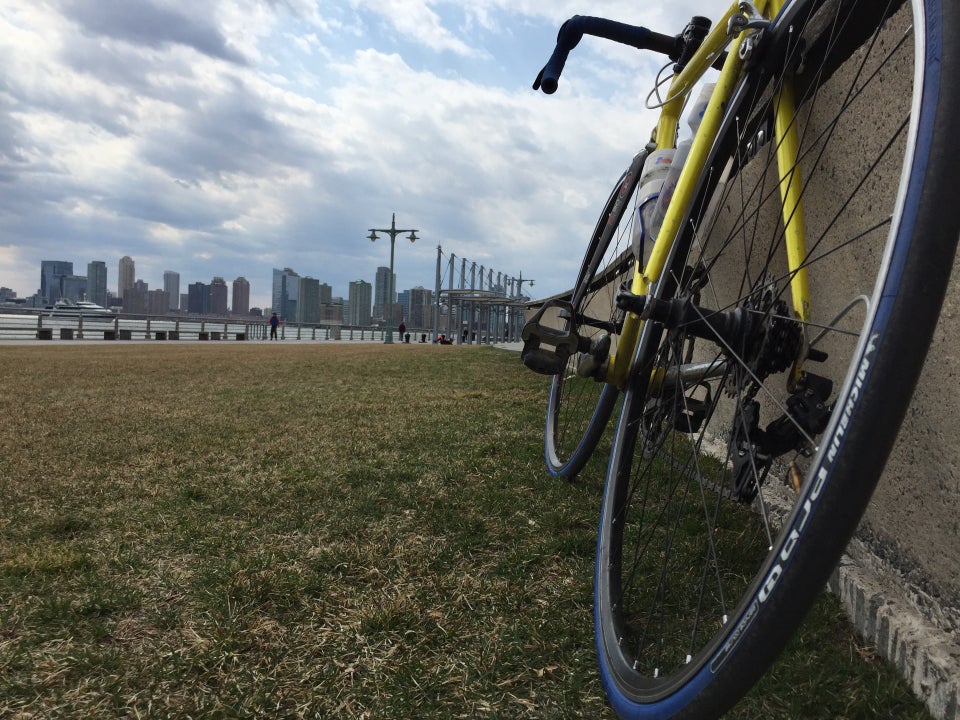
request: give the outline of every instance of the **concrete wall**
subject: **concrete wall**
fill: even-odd
[[[960,631],[960,423],[960,357],[959,316],[960,310],[960,262],[955,262],[953,276],[937,329],[914,398],[882,480],[863,525],[862,534],[876,553],[902,574],[904,580],[917,590],[919,605],[942,606],[943,614],[931,607],[928,615],[953,633]]]
[[[960,261],[956,261],[949,292],[918,388],[885,471],[860,528],[830,586],[841,596],[860,633],[896,664],[937,719],[960,719],[960,485],[960,332]],[[872,112],[854,113],[837,133],[846,140],[832,145],[825,161],[833,164],[819,175],[830,178],[837,188],[850,187],[863,175],[864,159],[875,156],[870,144],[886,142],[892,126],[906,116],[909,89],[892,76],[883,76],[869,102]],[[849,298],[861,286],[864,292],[877,261],[868,250],[838,255],[836,263],[819,264],[810,285],[813,305],[830,305],[838,290]],[[870,206],[896,190],[888,183],[872,183],[860,199],[844,211],[854,229],[860,217],[870,217]],[[817,228],[823,226],[822,209],[836,205],[813,182],[805,200],[809,237],[817,237]],[[906,31],[907,22],[902,11],[879,44],[892,46]],[[838,72],[824,91],[828,96],[851,86],[845,71]],[[816,118],[817,109],[808,122],[818,128],[827,118]],[[841,221],[835,231],[841,234],[854,232]],[[739,268],[732,268],[729,279],[739,278]],[[917,348],[903,347],[905,354],[918,352]]]

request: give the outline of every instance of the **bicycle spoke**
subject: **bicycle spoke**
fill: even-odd
[[[839,73],[825,65],[811,69],[789,125],[797,127],[798,151],[794,168],[777,168],[777,143],[772,137],[759,148],[755,135],[767,126],[787,73],[777,73],[776,81],[746,91],[732,126],[733,137],[701,181],[705,192],[690,211],[688,241],[683,257],[671,261],[664,277],[677,297],[689,300],[690,323],[699,323],[696,338],[682,325],[647,329],[652,364],[641,369],[647,394],[632,400],[627,434],[635,434],[635,443],[623,440],[612,461],[624,475],[613,526],[620,560],[614,596],[632,665],[639,675],[655,679],[689,665],[728,620],[764,558],[777,544],[784,508],[797,496],[786,468],[808,464],[830,412],[831,377],[814,382],[809,371],[824,362],[827,375],[851,353],[862,333],[857,325],[870,311],[868,295],[853,284],[848,295],[814,297],[812,319],[800,321],[787,303],[794,274],[805,268],[816,282],[837,263],[865,253],[878,262],[893,216],[887,210],[849,222],[851,213],[872,198],[874,182],[903,144],[909,118],[894,122],[849,183],[833,181],[834,151],[844,139],[862,103],[872,102],[886,70],[896,65],[908,41],[902,38],[879,51],[878,32],[866,37],[860,56],[852,57],[852,72]],[[799,195],[813,212],[805,255],[793,270],[784,266],[783,231],[794,219],[781,213],[781,180],[799,184]],[[838,13],[826,23],[823,56],[843,51],[849,17]],[[743,310],[732,336],[712,330],[711,316]],[[823,186],[834,188],[828,207],[821,207]],[[787,52],[783,68],[796,66],[798,57]],[[808,374],[794,375],[797,362]]]

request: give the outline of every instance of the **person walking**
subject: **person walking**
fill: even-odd
[[[270,327],[270,340],[278,340],[277,332],[279,324],[279,319],[276,312],[274,312],[271,317],[269,321]]]

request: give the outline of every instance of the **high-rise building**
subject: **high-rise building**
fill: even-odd
[[[118,275],[118,296],[124,300],[126,290],[134,287],[135,281],[135,264],[132,258],[125,256],[119,260]]]
[[[318,280],[310,277],[305,277],[300,279],[299,286],[299,295],[298,299],[299,317],[298,322],[305,324],[318,324],[320,320],[320,284]]]
[[[396,278],[395,274],[391,274],[389,268],[381,266],[377,268],[375,281],[374,294],[373,316],[374,320],[386,320],[387,305],[395,302],[395,291]]]
[[[359,280],[349,283],[349,312],[348,325],[363,326],[369,326],[371,318],[371,310],[373,289],[371,284],[362,280]]]
[[[178,272],[172,271],[165,271],[163,274],[164,291],[168,293],[169,303],[169,310],[174,311],[179,310],[180,290],[180,276]]]
[[[51,304],[55,303],[61,297],[61,291],[60,276],[73,275],[73,263],[68,261],[55,261],[45,260],[41,262],[41,275],[40,294],[45,302]]]
[[[290,322],[297,322],[298,314],[297,304],[299,296],[299,275],[289,267],[282,270],[273,269],[272,309],[283,320]]]
[[[210,295],[208,286],[204,283],[200,282],[196,282],[188,285],[188,299],[187,308],[189,313],[199,315],[208,314]]]
[[[321,283],[319,287],[320,299],[320,303],[323,305],[328,305],[332,303],[332,287],[325,283]]]
[[[419,286],[409,290],[409,312],[407,324],[409,327],[426,329],[432,327],[432,309],[433,291]]]
[[[209,287],[209,313],[222,317],[227,315],[228,311],[228,287],[225,281],[222,277],[214,277]]]
[[[123,300],[123,309],[124,313],[133,314],[147,314],[148,310],[148,296],[149,288],[147,283],[141,280],[137,280],[131,287],[126,288]]]
[[[166,315],[170,309],[170,305],[169,296],[166,290],[155,289],[146,293],[146,310],[148,315]]]
[[[409,307],[410,291],[406,290],[398,293],[397,307],[400,307],[401,316],[400,314],[401,319],[409,319]]]
[[[101,261],[91,261],[87,267],[87,300],[107,308],[108,301],[107,290],[107,267],[105,262]]]
[[[70,274],[59,276],[60,289],[59,292],[60,297],[73,301],[85,299],[87,294],[87,277]]]
[[[248,315],[250,310],[249,300],[250,288],[249,282],[246,278],[241,276],[234,280],[232,286],[232,295],[231,312],[235,315]]]

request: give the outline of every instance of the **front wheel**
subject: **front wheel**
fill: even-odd
[[[571,354],[561,372],[553,376],[549,392],[546,417],[544,450],[547,467],[553,476],[571,478],[580,471],[596,449],[619,397],[619,389],[598,379],[602,372],[602,364],[609,353],[615,352],[624,314],[616,309],[614,300],[617,289],[630,278],[634,268],[633,232],[638,202],[638,183],[646,155],[646,150],[637,155],[618,181],[604,207],[593,233],[571,294],[569,308],[553,320],[555,325],[576,333],[584,351]],[[589,354],[589,347],[595,348],[595,357]]]
[[[662,325],[646,322],[616,428],[602,507],[595,578],[595,626],[600,669],[610,702],[623,718],[716,718],[732,706],[770,666],[821,591],[867,505],[912,394],[942,301],[960,228],[955,192],[960,177],[951,153],[957,136],[960,6],[943,1],[879,2],[795,0],[782,10],[797,40],[775,68],[752,70],[735,94],[668,270],[672,296]],[[811,306],[798,314],[791,297],[775,146],[768,129],[785,81],[796,90],[799,168],[806,222],[806,252],[800,263],[809,272]]]

